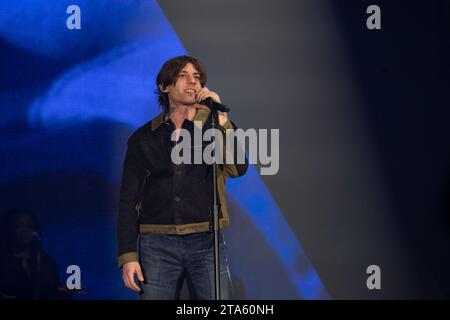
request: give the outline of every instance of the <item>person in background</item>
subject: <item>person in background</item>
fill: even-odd
[[[60,286],[58,269],[53,259],[44,249],[41,242],[42,232],[37,217],[34,213],[26,209],[17,209],[5,213],[3,217],[2,230],[2,239],[0,251],[0,299],[71,299],[71,294]]]

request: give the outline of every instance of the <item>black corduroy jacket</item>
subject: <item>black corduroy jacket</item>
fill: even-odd
[[[198,164],[173,164],[171,157],[172,148],[176,145],[170,138],[175,126],[163,111],[155,118],[135,131],[128,140],[122,176],[119,205],[118,230],[118,262],[119,266],[131,261],[137,261],[137,238],[139,233],[185,234],[208,231],[210,227],[210,215],[212,207],[212,166],[204,163]],[[219,223],[221,228],[227,227],[229,223],[225,185],[227,177],[238,177],[244,175],[248,167],[247,157],[245,163],[221,164],[217,166],[217,179],[219,207]],[[202,135],[210,126],[210,111],[203,109],[198,109],[193,121],[185,120],[182,127],[194,135],[194,121],[201,124]],[[218,126],[225,136],[227,129],[238,129],[230,120],[223,127]],[[203,142],[201,146],[196,145],[192,138],[192,150],[206,147],[207,143]]]

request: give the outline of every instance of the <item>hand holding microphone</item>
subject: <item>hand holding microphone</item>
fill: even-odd
[[[204,87],[198,91],[196,95],[196,101],[200,104],[207,107],[199,107],[202,108],[206,108],[212,109],[217,111],[219,116],[219,125],[224,126],[227,121],[228,121],[228,117],[227,113],[230,109],[226,106],[221,103],[220,96],[216,93],[210,90],[206,87]]]

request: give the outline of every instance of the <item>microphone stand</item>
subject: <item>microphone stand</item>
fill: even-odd
[[[40,299],[39,286],[39,278],[41,266],[41,250],[40,252],[41,244],[41,238],[37,232],[32,232],[32,241],[30,247],[30,270],[33,292],[33,299]]]
[[[219,206],[217,196],[218,189],[217,186],[217,171],[216,154],[216,150],[214,147],[214,160],[212,165],[213,173],[213,177],[212,181],[213,185],[213,203],[212,226],[214,246],[214,275],[215,289],[214,300],[221,300],[220,293],[220,266],[219,243],[219,234],[220,230],[219,219]],[[216,147],[216,138],[215,134],[217,126],[218,117],[217,110],[210,107],[211,113],[211,128],[213,129],[214,145]]]
[[[215,289],[214,300],[221,300],[220,293],[220,269],[219,234],[220,230],[219,219],[219,206],[217,196],[218,192],[217,183],[217,179],[216,146],[217,138],[215,134],[218,124],[218,111],[227,112],[231,110],[227,106],[222,104],[215,101],[211,98],[206,98],[202,103],[210,109],[211,113],[211,128],[213,129],[214,147],[214,160],[212,165],[213,173],[212,181],[213,185],[213,201],[212,218],[210,222],[210,230],[212,225],[214,248],[214,275]]]

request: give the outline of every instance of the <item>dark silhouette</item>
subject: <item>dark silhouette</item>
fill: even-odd
[[[0,273],[0,299],[67,299],[71,297],[70,293],[60,286],[58,269],[52,257],[46,253],[41,244],[41,229],[36,215],[27,209],[20,209],[7,212],[3,217],[1,228]]]

